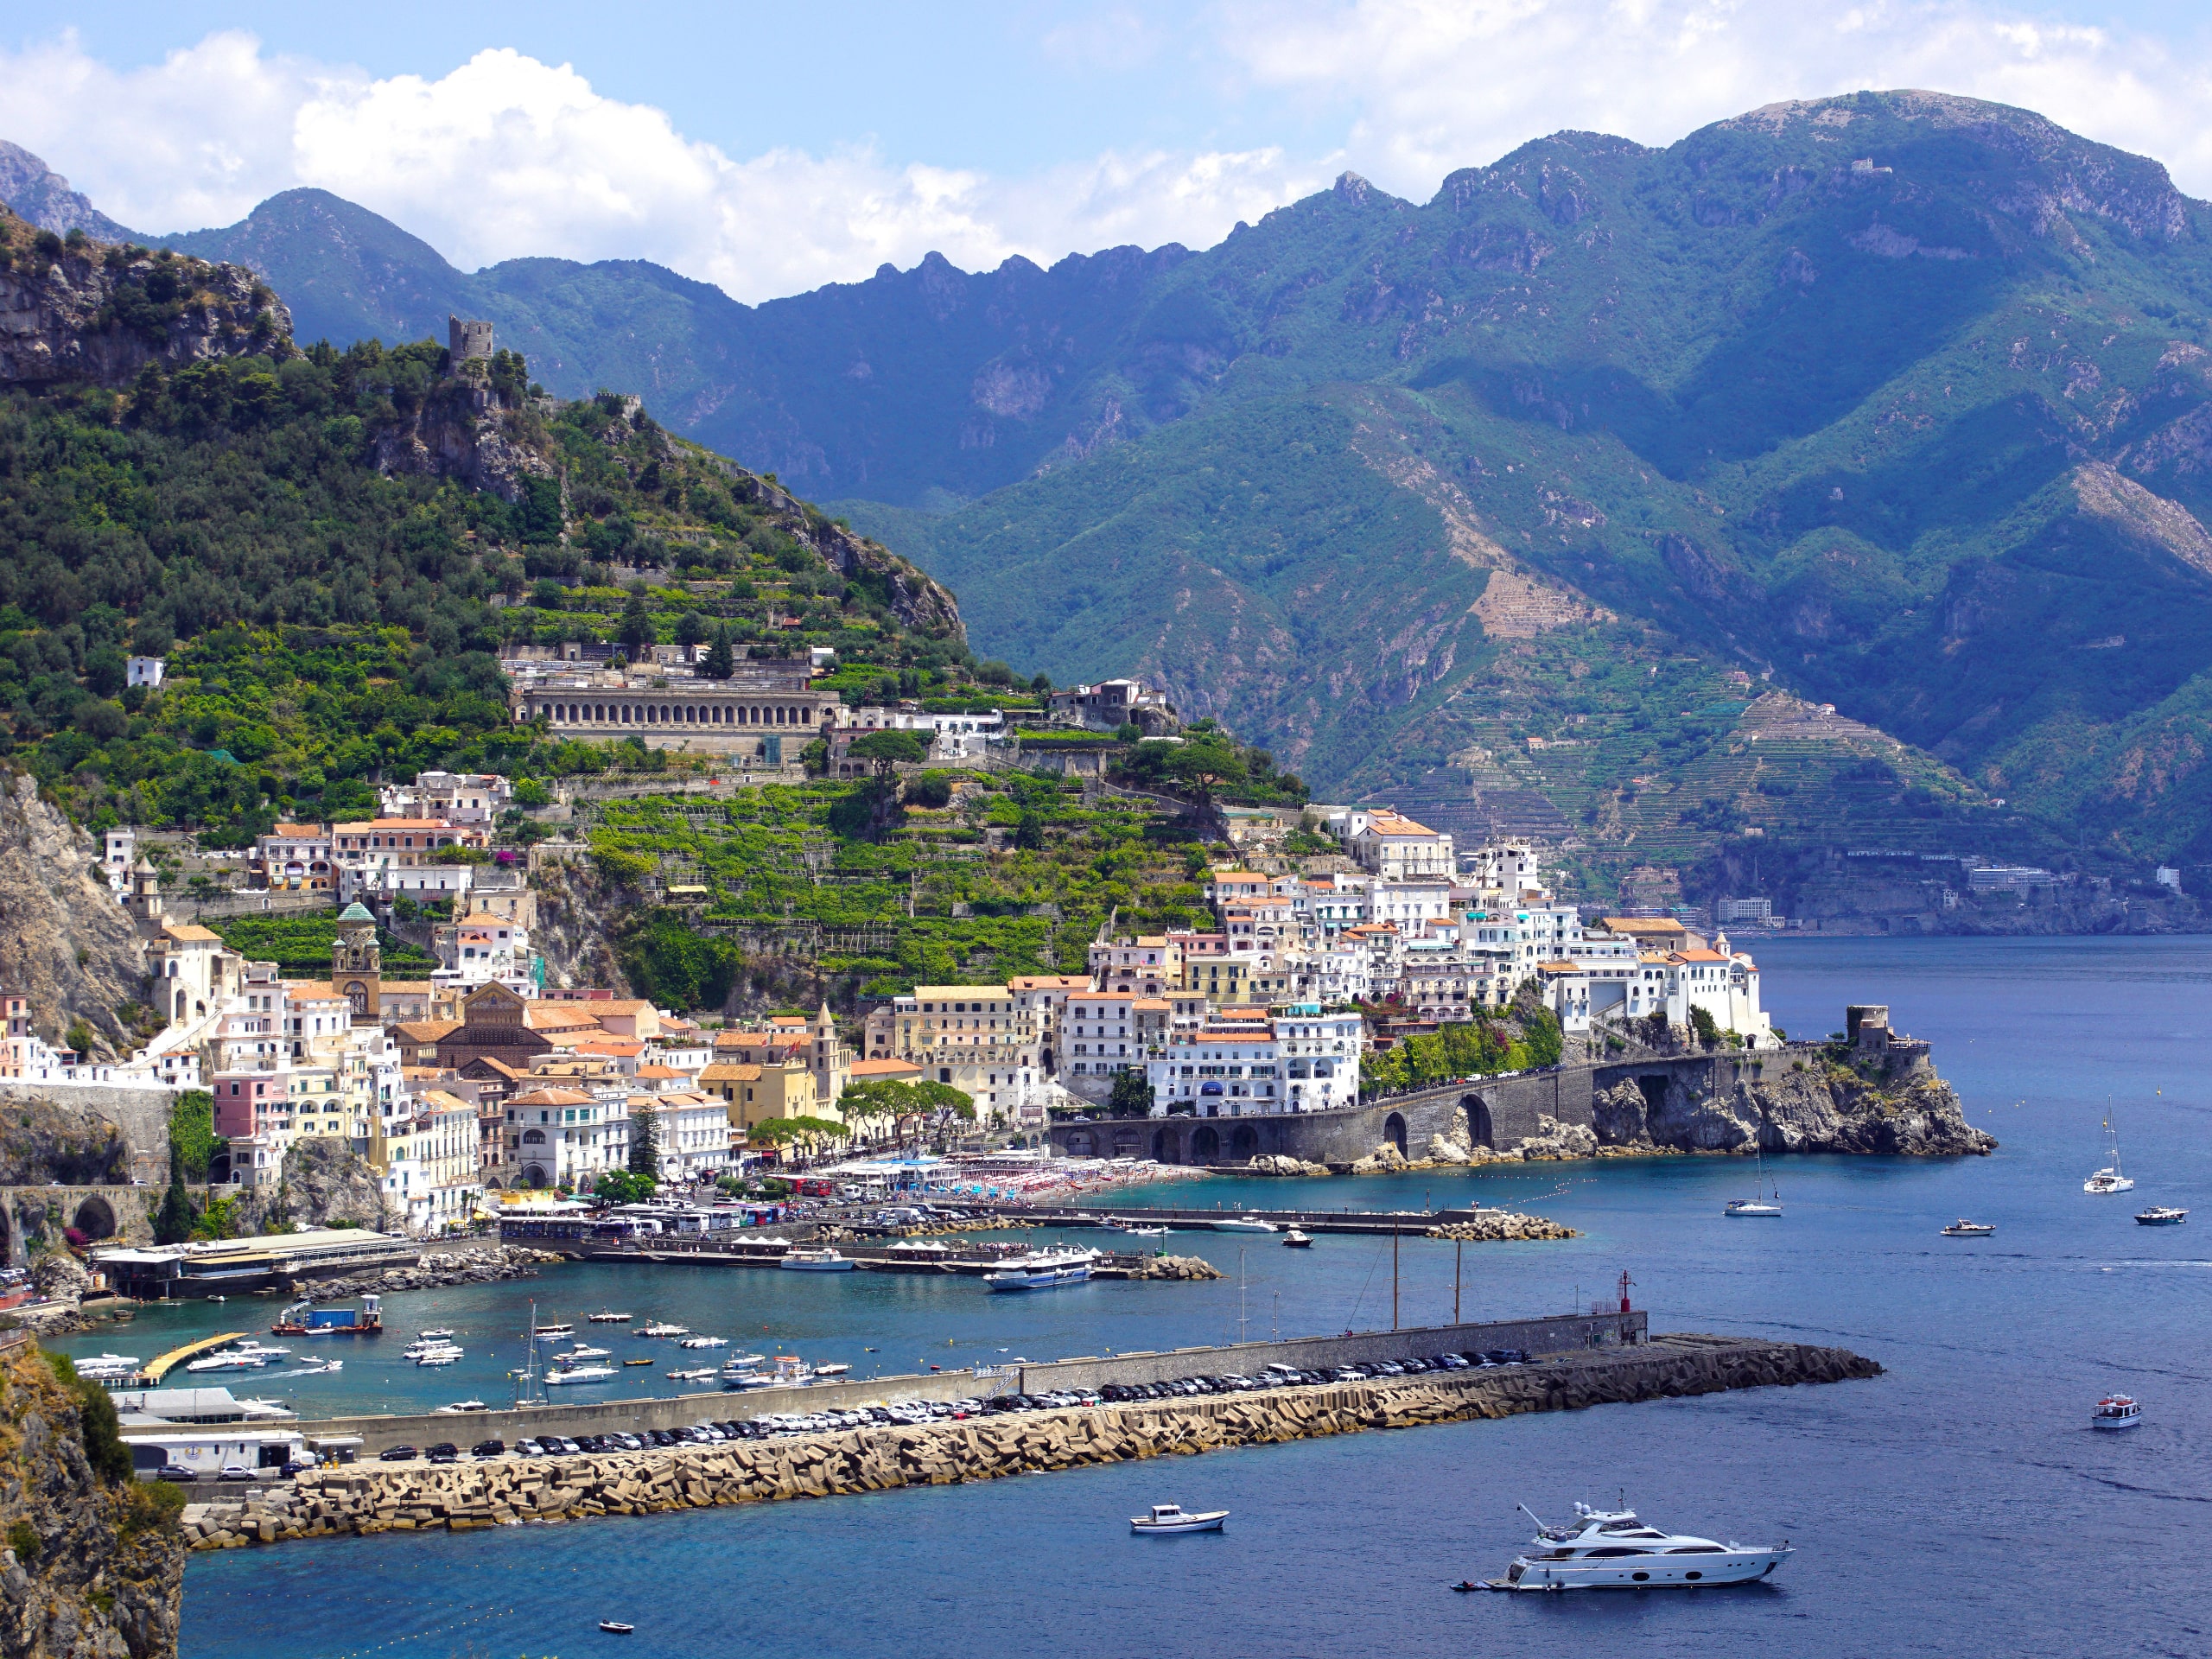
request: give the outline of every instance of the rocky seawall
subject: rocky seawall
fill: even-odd
[[[414,1266],[387,1268],[378,1272],[337,1279],[293,1282],[293,1294],[321,1301],[345,1300],[367,1294],[378,1294],[535,1277],[541,1267],[562,1263],[566,1258],[554,1252],[494,1244],[474,1249],[423,1254]]]
[[[174,1495],[140,1486],[124,1471],[119,1478],[103,1478],[89,1456],[83,1412],[76,1391],[61,1382],[36,1348],[24,1342],[0,1357],[0,1654],[6,1659],[172,1659],[176,1649],[185,1548]]]
[[[1769,1386],[1835,1382],[1879,1376],[1881,1366],[1847,1350],[1713,1337],[1665,1336],[1640,1345],[1557,1357],[1530,1366],[1365,1382],[1273,1389],[1219,1398],[1090,1408],[708,1446],[554,1459],[512,1458],[437,1467],[419,1464],[346,1465],[302,1476],[294,1490],[188,1511],[184,1533],[192,1549],[235,1548],[304,1538],[552,1522],[946,1484],[1372,1430],[1407,1427]]]

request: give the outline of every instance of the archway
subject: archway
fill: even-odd
[[[1386,1120],[1384,1126],[1384,1137],[1402,1156],[1406,1154],[1408,1147],[1407,1126],[1404,1117],[1397,1112],[1392,1112]]]
[[[547,1184],[547,1177],[544,1170],[538,1165],[531,1164],[524,1166],[522,1171],[522,1180],[525,1186],[533,1189],[543,1189]]]
[[[1466,1117],[1468,1134],[1472,1145],[1492,1148],[1496,1147],[1494,1122],[1490,1108],[1480,1096],[1471,1095],[1464,1097],[1461,1103]]]
[[[1066,1140],[1066,1154],[1071,1157],[1089,1157],[1093,1155],[1095,1151],[1094,1138],[1090,1131],[1084,1128],[1071,1132]]]
[[[114,1236],[118,1229],[113,1211],[105,1199],[99,1195],[89,1196],[77,1207],[71,1225],[88,1241],[97,1242]]]
[[[1211,1126],[1202,1126],[1193,1133],[1191,1141],[1192,1161],[1196,1164],[1209,1165],[1217,1160],[1219,1154],[1219,1135]]]
[[[1153,1132],[1151,1142],[1151,1157],[1154,1161],[1165,1164],[1174,1161],[1173,1150],[1169,1145],[1165,1129]]]
[[[1240,1126],[1231,1132],[1231,1156],[1233,1160],[1248,1161],[1258,1154],[1258,1138],[1256,1129],[1249,1126]]]

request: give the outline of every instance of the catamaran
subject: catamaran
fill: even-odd
[[[2083,1192],[2095,1195],[2106,1195],[2126,1192],[2133,1189],[2135,1182],[2122,1173],[2116,1124],[2108,1109],[2103,1126],[2106,1146],[2106,1166],[2093,1173],[2083,1184]]]

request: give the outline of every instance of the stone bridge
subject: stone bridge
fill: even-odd
[[[46,1185],[0,1187],[0,1210],[4,1210],[6,1265],[20,1267],[29,1264],[32,1243],[43,1240],[50,1248],[61,1249],[63,1230],[73,1227],[94,1243],[109,1242],[149,1246],[154,1241],[148,1211],[149,1202],[159,1203],[163,1189],[141,1185]]]
[[[1051,1127],[1052,1150],[1069,1157],[1129,1157],[1187,1165],[1241,1164],[1260,1155],[1287,1155],[1321,1164],[1349,1165],[1388,1142],[1412,1159],[1423,1157],[1433,1135],[1458,1140],[1460,1128],[1471,1144],[1503,1150],[1541,1133],[1539,1118],[1594,1128],[1594,1099],[1624,1081],[1633,1081],[1656,1106],[1672,1083],[1701,1094],[1725,1093],[1819,1046],[1793,1046],[1758,1052],[1576,1064],[1541,1071],[1463,1081],[1389,1096],[1371,1097],[1353,1107],[1322,1112],[1226,1116],[1076,1120]]]

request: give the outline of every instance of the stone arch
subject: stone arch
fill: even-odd
[[[524,1166],[521,1173],[521,1178],[524,1186],[532,1189],[542,1189],[548,1184],[546,1173],[541,1166],[533,1163]]]
[[[1195,1164],[1205,1165],[1216,1162],[1219,1155],[1219,1135],[1216,1129],[1210,1125],[1200,1127],[1192,1134],[1190,1143],[1192,1161]]]
[[[536,1128],[531,1128],[524,1131],[521,1138],[522,1143],[527,1145],[543,1145],[546,1140],[544,1131]]]
[[[1165,1164],[1173,1161],[1173,1150],[1170,1145],[1167,1134],[1164,1129],[1154,1130],[1151,1138],[1151,1157],[1154,1161]]]
[[[1388,1116],[1383,1127],[1384,1138],[1402,1155],[1406,1154],[1408,1147],[1407,1123],[1402,1114],[1394,1111]]]
[[[1249,1161],[1258,1154],[1258,1136],[1256,1129],[1248,1124],[1236,1128],[1231,1134],[1230,1151],[1232,1160]]]
[[[1466,1125],[1471,1144],[1496,1149],[1494,1117],[1487,1103],[1479,1095],[1469,1095],[1462,1098],[1461,1105],[1466,1118]]]
[[[96,1242],[113,1237],[118,1230],[113,1210],[105,1198],[93,1193],[79,1205],[70,1224],[88,1240]]]
[[[1076,1129],[1069,1135],[1065,1142],[1067,1154],[1070,1157],[1089,1157],[1095,1154],[1096,1149],[1093,1134],[1089,1129]]]

